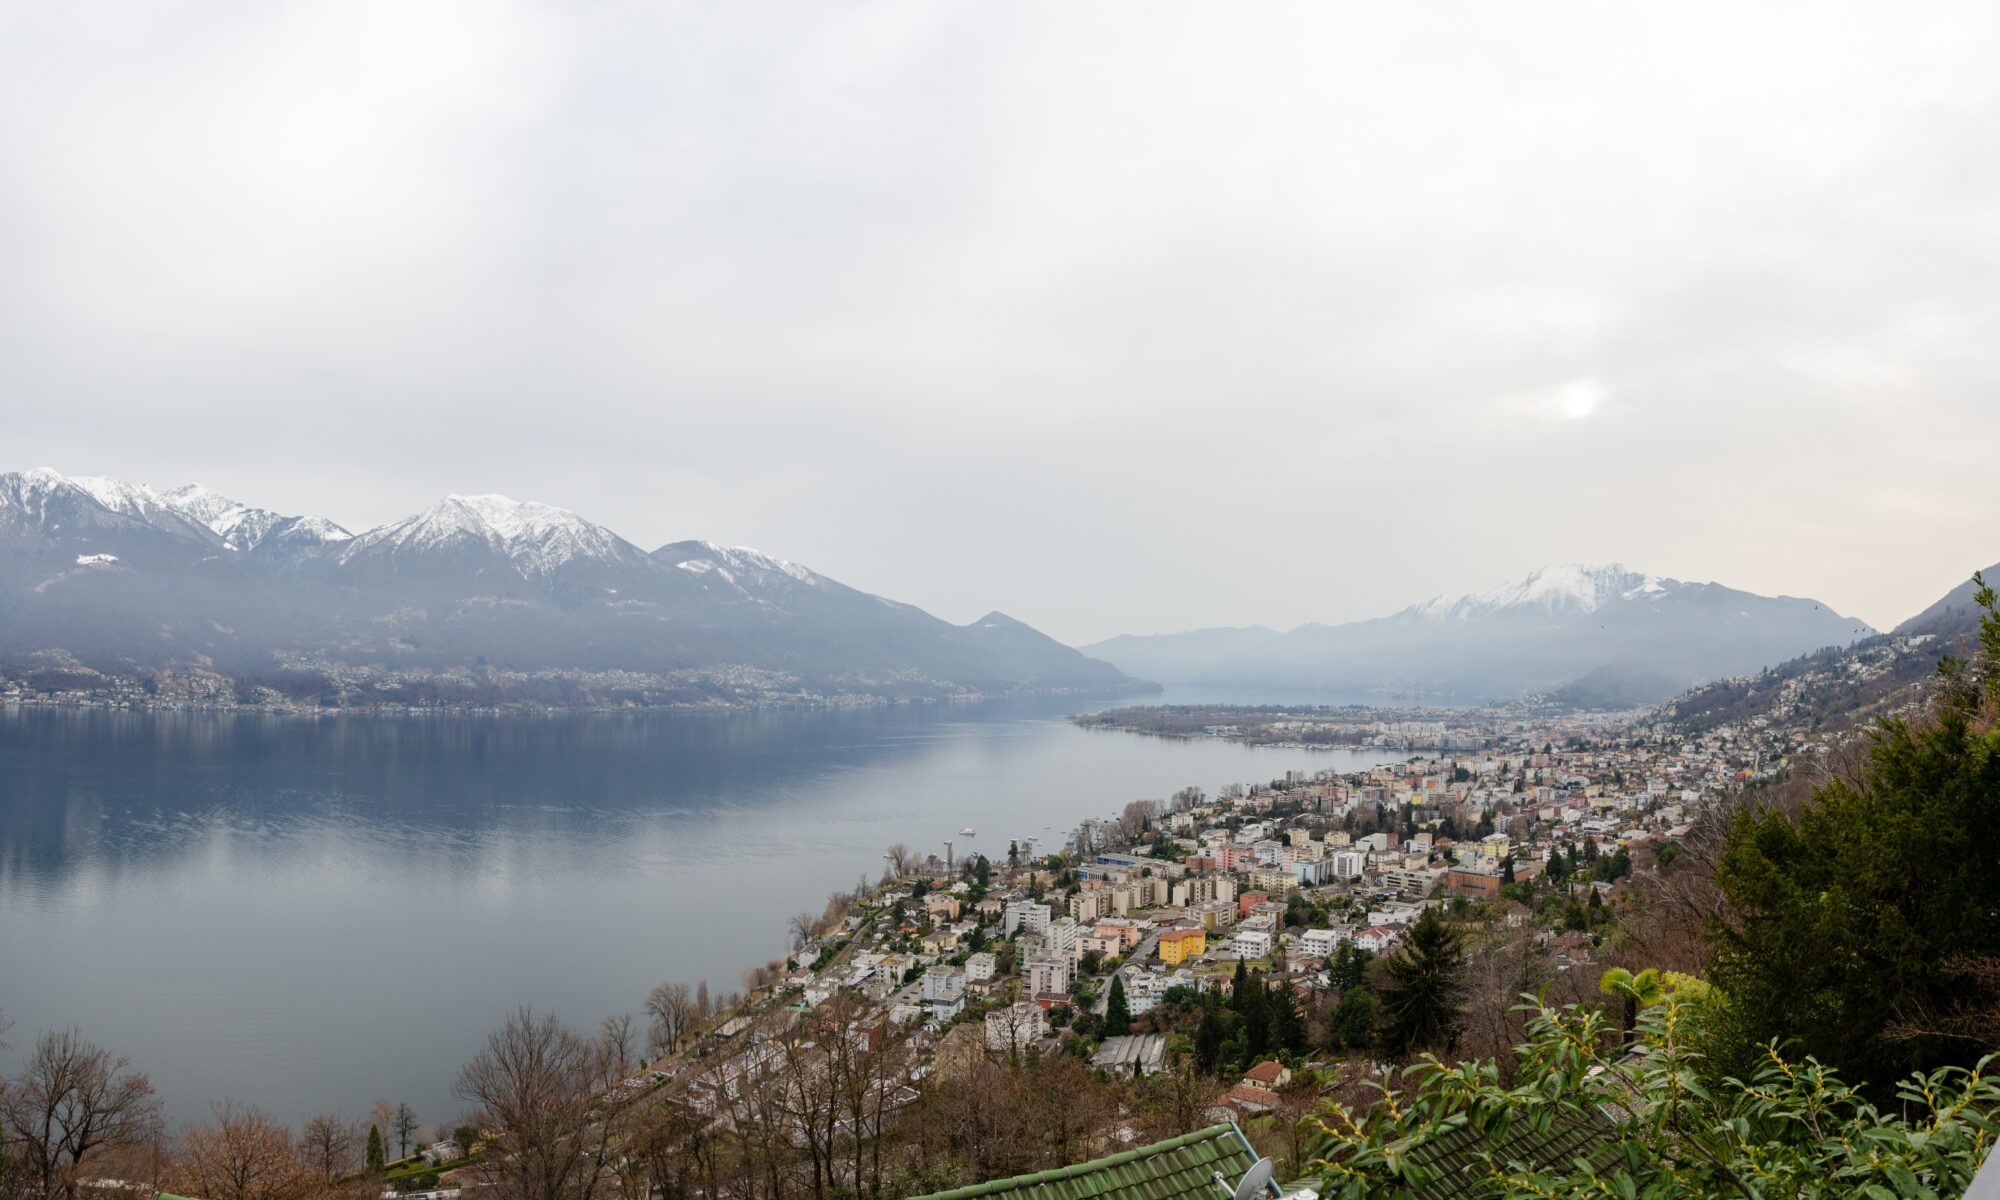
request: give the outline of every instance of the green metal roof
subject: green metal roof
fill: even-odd
[[[1467,1126],[1449,1130],[1411,1150],[1409,1158],[1443,1172],[1443,1178],[1414,1192],[1422,1200],[1447,1200],[1464,1194],[1468,1182],[1488,1179],[1484,1156],[1489,1153],[1501,1165],[1517,1162],[1535,1171],[1572,1171],[1586,1163],[1591,1173],[1607,1172],[1626,1161],[1614,1129],[1608,1124],[1559,1114],[1542,1125],[1526,1120],[1514,1120],[1503,1134],[1487,1135]]]
[[[978,1197],[1021,1197],[1036,1200],[1217,1200],[1220,1194],[1211,1177],[1219,1171],[1232,1187],[1258,1159],[1234,1123],[1224,1123],[1175,1138],[1076,1165],[973,1185],[912,1200],[971,1200]]]

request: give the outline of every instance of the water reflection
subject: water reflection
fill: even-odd
[[[541,718],[298,718],[212,714],[0,709],[0,1010],[15,1021],[16,1048],[39,1028],[74,1022],[154,1075],[174,1116],[192,1120],[224,1096],[264,1105],[290,1121],[330,1107],[356,1114],[379,1096],[411,1101],[427,1121],[455,1114],[449,1082],[486,1031],[517,1003],[550,1007],[579,1025],[638,1005],[650,984],[669,977],[733,986],[741,969],[781,951],[786,917],[880,867],[881,847],[897,840],[932,849],[967,824],[981,830],[976,848],[1000,855],[1011,836],[1058,840],[1081,817],[1114,813],[1129,799],[1373,758],[1175,742],[1078,730],[1059,719],[1071,704],[1050,700],[971,707],[930,706],[719,717],[576,715]]]

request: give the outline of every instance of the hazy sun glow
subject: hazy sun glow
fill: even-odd
[[[1586,419],[1594,415],[1604,399],[1605,391],[1604,386],[1594,379],[1585,378],[1567,383],[1558,391],[1554,399],[1554,411],[1561,419],[1573,421]]]

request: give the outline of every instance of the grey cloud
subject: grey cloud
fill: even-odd
[[[996,606],[1079,642],[1127,630],[1356,618],[1513,576],[1540,562],[1618,559],[1653,572],[1820,597],[1884,626],[1915,610],[2000,546],[1982,474],[2000,447],[2000,307],[1995,13],[1989,7],[1457,5],[1403,11],[1297,4],[1228,13],[1198,5],[192,4],[0,4],[0,465],[203,482],[249,501],[365,526],[413,512],[447,491],[505,491],[571,507],[646,545],[695,536],[753,544],[962,621]]]

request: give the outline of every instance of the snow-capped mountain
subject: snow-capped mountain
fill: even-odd
[[[1675,582],[1629,570],[1619,563],[1606,565],[1564,564],[1536,569],[1520,580],[1509,582],[1484,592],[1453,597],[1439,596],[1404,611],[1411,615],[1438,620],[1474,620],[1505,610],[1534,610],[1553,617],[1588,614],[1619,600],[1661,599]]]
[[[217,544],[211,531],[203,524],[181,513],[150,488],[101,477],[70,477],[42,467],[34,470],[0,474],[0,536],[24,545],[41,538],[76,544],[82,553],[112,553],[121,548],[132,550],[167,539],[209,546]]]
[[[0,475],[0,672],[42,660],[126,673],[190,666],[312,691],[314,672],[373,671],[407,679],[465,680],[480,671],[627,673],[682,680],[694,699],[764,687],[912,696],[1037,689],[1130,690],[1133,680],[998,614],[963,628],[761,552],[694,541],[672,543],[649,554],[603,526],[556,506],[493,495],[453,495],[410,517],[353,535],[326,519],[284,516],[190,485],[161,492],[140,484],[42,470]],[[538,698],[568,703],[575,691],[552,682]]]
[[[1754,670],[1824,646],[1848,644],[1874,631],[1815,600],[1762,596],[1712,583],[1695,583],[1645,574],[1620,564],[1548,566],[1486,591],[1435,598],[1385,617],[1336,625],[1309,624],[1275,636],[1260,630],[1114,639],[1084,649],[1129,671],[1170,658],[1183,664],[1185,677],[1152,675],[1166,682],[1324,690],[1346,697],[1372,693],[1437,701],[1475,702],[1566,691],[1579,700],[1626,704],[1662,700],[1695,683]],[[1216,648],[1204,662],[1185,653],[1196,646]]]
[[[286,516],[237,502],[193,484],[162,492],[145,485],[96,476],[67,476],[46,468],[0,475],[0,521],[20,535],[33,533],[59,540],[117,539],[160,535],[241,553],[257,551],[294,555],[349,538],[347,531],[322,518]],[[116,546],[103,546],[96,553],[114,553]]]
[[[692,540],[667,544],[654,551],[652,557],[658,562],[708,583],[732,590],[744,599],[766,602],[797,587],[820,588],[835,586],[831,580],[797,564],[745,547],[723,547],[709,541]]]
[[[506,562],[526,580],[546,579],[578,563],[637,568],[647,560],[644,552],[619,536],[566,510],[537,502],[516,500],[500,495],[451,495],[425,511],[356,536],[337,555],[340,565],[405,564],[439,556],[489,556]]]
[[[158,497],[166,506],[206,526],[232,550],[245,553],[260,552],[297,558],[329,544],[349,541],[351,533],[325,518],[285,515],[234,501],[197,484],[189,484],[161,493]]]

